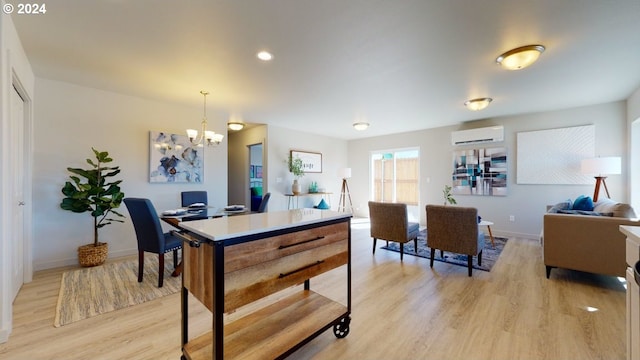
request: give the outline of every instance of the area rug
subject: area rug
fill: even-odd
[[[500,255],[508,239],[503,237],[494,237],[495,248],[493,247],[489,236],[485,234],[485,244],[482,255],[482,265],[477,265],[477,257],[474,256],[472,265],[474,269],[486,271],[490,271]],[[418,236],[418,252],[415,251],[413,241],[404,244],[404,254],[431,259],[430,248],[426,246],[426,229],[422,229]],[[443,262],[457,265],[467,267],[467,256],[445,251],[442,258],[439,250],[436,250],[435,261]],[[382,246],[381,249],[398,252],[400,252],[399,242],[389,242],[389,246]]]
[[[172,277],[173,262],[170,255],[165,261],[165,270],[163,288],[157,288],[158,276],[158,257],[154,254],[146,254],[145,259],[143,282],[138,283],[137,279],[138,263],[137,259],[110,263],[94,267],[68,271],[63,274],[57,304],[54,326],[58,327],[95,316],[139,304],[178,292],[181,288],[181,277]]]

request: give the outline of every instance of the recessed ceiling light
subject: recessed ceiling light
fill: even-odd
[[[497,57],[496,62],[508,70],[520,70],[534,63],[545,49],[544,45],[527,45],[510,50]]]
[[[463,104],[470,110],[475,111],[477,111],[482,110],[488,106],[492,100],[492,98],[488,98],[484,97],[486,98],[479,98],[468,100]]]
[[[261,51],[257,53],[257,56],[260,60],[265,61],[269,61],[273,59],[273,55],[267,51]]]

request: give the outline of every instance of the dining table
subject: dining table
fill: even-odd
[[[245,214],[250,212],[247,207],[231,206],[221,208],[212,206],[202,206],[204,207],[188,208],[181,208],[173,210],[167,210],[162,212],[159,216],[161,220],[179,230],[179,223],[183,221],[191,221],[191,218],[196,218],[200,220]],[[182,260],[179,264],[175,265],[175,268],[171,276],[175,277],[181,275],[183,266],[182,267]]]

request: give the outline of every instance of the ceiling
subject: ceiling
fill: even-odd
[[[583,106],[626,99],[640,84],[640,0],[547,0],[525,1],[501,0],[267,0],[181,1],[157,0],[59,0],[47,2],[45,15],[11,15],[36,76],[166,102],[202,106],[201,89],[208,90],[208,117],[267,124],[345,139],[353,139],[430,128],[495,117]],[[520,71],[505,71],[495,64],[495,57],[510,49],[527,44],[542,44],[547,47],[537,63]],[[486,110],[471,112],[462,105],[466,99],[491,96],[494,100]],[[254,55],[263,49],[271,51],[275,59],[265,64]],[[356,132],[351,125],[356,121],[370,122],[370,129]]]

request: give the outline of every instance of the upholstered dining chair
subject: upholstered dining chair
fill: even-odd
[[[193,204],[197,203],[201,203],[208,206],[208,195],[207,191],[182,191],[181,194],[181,207],[187,207]],[[183,221],[189,221],[196,220],[205,219],[208,217],[205,215],[193,215],[195,216],[190,216],[183,219]]]
[[[483,232],[479,231],[478,224],[477,209],[471,207],[432,205],[426,205],[427,234],[426,241],[431,251],[430,267],[433,267],[436,248],[440,251],[442,257],[444,251],[467,255],[468,277],[472,277],[472,262],[473,256],[478,256],[478,265],[481,265],[482,257],[482,253],[485,241]]]
[[[138,282],[142,282],[143,278],[144,262],[144,253],[147,252],[158,254],[159,265],[158,274],[158,287],[163,287],[164,269],[164,254],[173,250],[173,255],[174,269],[178,263],[178,250],[182,248],[182,241],[170,233],[163,233],[159,218],[153,205],[149,199],[141,198],[124,198],[124,202],[128,210],[135,229],[138,247],[138,258],[139,262],[138,273]]]
[[[266,211],[267,209],[268,203],[271,195],[270,192],[267,192],[263,197],[261,202],[259,206],[257,211],[258,213],[262,213]]]
[[[415,248],[417,251],[417,238],[419,230],[419,223],[408,222],[407,205],[402,203],[387,203],[368,201],[370,221],[370,234],[373,239],[373,253],[375,254],[377,239],[387,240],[387,245],[389,241],[399,242],[400,248],[400,257],[402,262],[404,251],[404,244],[412,240],[414,241]]]

